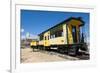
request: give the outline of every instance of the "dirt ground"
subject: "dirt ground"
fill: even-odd
[[[21,49],[21,63],[29,63],[42,62],[47,62],[60,61],[74,60],[78,60],[80,58],[73,57],[66,55],[64,55],[59,53],[44,51],[39,51],[41,50],[34,51],[30,48],[24,48],[26,49]]]

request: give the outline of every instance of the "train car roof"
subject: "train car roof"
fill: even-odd
[[[64,24],[62,23],[68,22],[74,19],[74,20],[78,20],[83,23],[80,25],[84,25],[84,22],[81,17],[75,18],[77,17],[71,17],[61,22],[50,28],[46,30],[39,34],[37,35],[41,35],[50,30],[58,26]]]

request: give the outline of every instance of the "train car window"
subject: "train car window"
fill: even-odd
[[[51,39],[54,38],[55,38],[55,34],[52,34],[50,37]]]
[[[55,37],[59,37],[63,36],[63,30],[60,30],[55,32]]]
[[[45,35],[45,39],[46,41],[46,37]]]
[[[53,38],[55,38],[55,34],[54,33]]]
[[[62,36],[64,36],[64,32],[62,32]]]
[[[52,39],[52,35],[50,35],[50,39]]]
[[[57,31],[55,34],[55,37],[59,36],[58,35]]]
[[[39,38],[41,40],[43,40],[43,35],[40,35]]]
[[[52,39],[52,35],[51,34],[50,39]]]
[[[48,39],[49,41],[49,37],[48,35]]]
[[[74,43],[77,43],[77,38],[76,27],[74,26],[72,26],[72,34]]]
[[[63,33],[62,29],[61,31],[58,32],[58,37],[59,37],[63,36],[62,32]]]

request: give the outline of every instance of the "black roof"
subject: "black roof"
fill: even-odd
[[[50,28],[46,30],[39,34],[37,35],[40,35],[56,27],[63,24],[63,23],[68,22],[73,19],[76,20],[78,20],[82,22],[81,26],[82,25],[84,25],[84,22],[81,17],[75,18],[77,17],[71,17],[61,22]]]

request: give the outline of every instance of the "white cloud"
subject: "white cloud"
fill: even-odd
[[[23,27],[21,30],[22,34],[24,31]]]

